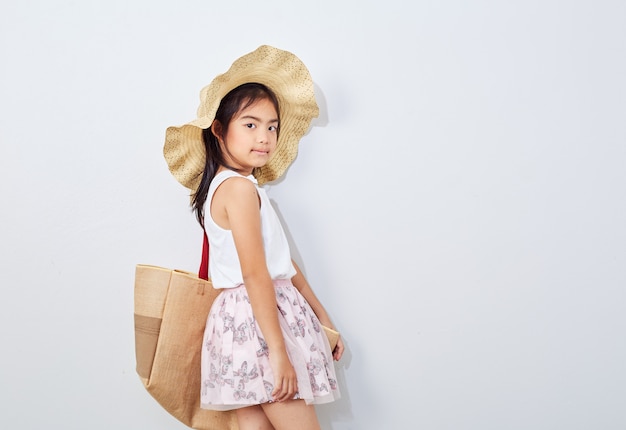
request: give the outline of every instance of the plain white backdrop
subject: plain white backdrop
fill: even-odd
[[[322,112],[300,145],[299,155],[283,179],[269,186],[269,193],[287,229],[296,258],[345,337],[349,352],[337,366],[343,399],[317,408],[325,430],[423,429],[428,430],[623,430],[626,426],[626,44],[626,3],[619,1],[327,1],[287,1],[24,0],[0,4],[0,188],[2,203],[1,241],[0,384],[2,429],[184,429],[145,392],[134,370],[133,301],[134,266],[137,262],[197,271],[202,234],[190,212],[186,191],[169,174],[161,152],[166,127],[194,119],[200,89],[238,57],[265,43],[293,52],[309,66]]]

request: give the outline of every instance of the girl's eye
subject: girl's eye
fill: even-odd
[[[270,126],[269,129],[271,131],[277,131],[277,126]]]
[[[255,126],[255,124],[249,123],[244,125],[246,126],[246,127],[250,129],[254,128]]]

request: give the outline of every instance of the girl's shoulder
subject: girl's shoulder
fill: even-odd
[[[211,189],[209,195],[211,217],[216,224],[224,229],[233,230],[233,221],[237,224],[236,220],[240,220],[242,224],[250,222],[252,216],[259,212],[259,197],[256,185],[247,177],[234,172],[228,174],[224,174],[217,178],[224,171],[216,175],[217,183],[211,185]]]
[[[220,190],[224,189],[230,194],[248,193],[252,192],[257,193],[256,185],[245,176],[229,176],[222,181],[219,187]]]
[[[225,169],[217,173],[211,182],[210,189],[214,191],[223,184],[223,183],[232,178],[236,178],[241,180],[229,181],[228,182],[242,183],[243,184],[249,183],[253,186],[257,186],[257,181],[252,175],[248,176],[241,175],[241,174],[232,170]]]
[[[212,194],[219,194],[225,194],[231,197],[233,197],[250,194],[257,195],[257,183],[253,176],[244,176],[232,170],[223,170],[216,175],[211,184]]]

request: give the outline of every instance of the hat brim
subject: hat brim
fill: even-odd
[[[319,109],[315,99],[314,86],[309,71],[295,54],[264,45],[235,61],[227,72],[218,76],[208,85],[201,90],[200,97],[201,103],[198,109],[196,119],[184,125],[167,129],[164,153],[169,168],[174,177],[184,186],[195,191],[200,183],[206,162],[206,154],[202,137],[202,130],[211,126],[220,103],[224,96],[242,84],[254,82],[263,84],[272,90],[278,99],[280,114],[280,133],[275,151],[266,165],[255,170],[254,174],[260,184],[276,180],[283,174],[296,157],[299,141],[309,129],[311,120],[319,115]]]

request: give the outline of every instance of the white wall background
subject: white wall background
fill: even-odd
[[[626,4],[622,1],[334,1],[227,1],[27,0],[2,2],[0,9],[0,167],[1,217],[0,429],[184,429],[145,392],[134,370],[132,287],[136,262],[197,270],[202,235],[189,211],[186,192],[169,174],[161,154],[165,127],[194,119],[199,90],[238,57],[264,43],[295,52],[309,67],[317,87],[322,115],[300,146],[299,156],[284,178],[268,190],[286,225],[296,256],[347,340],[348,353],[338,366],[343,400],[318,408],[324,429],[528,430],[626,429],[626,25]]]

